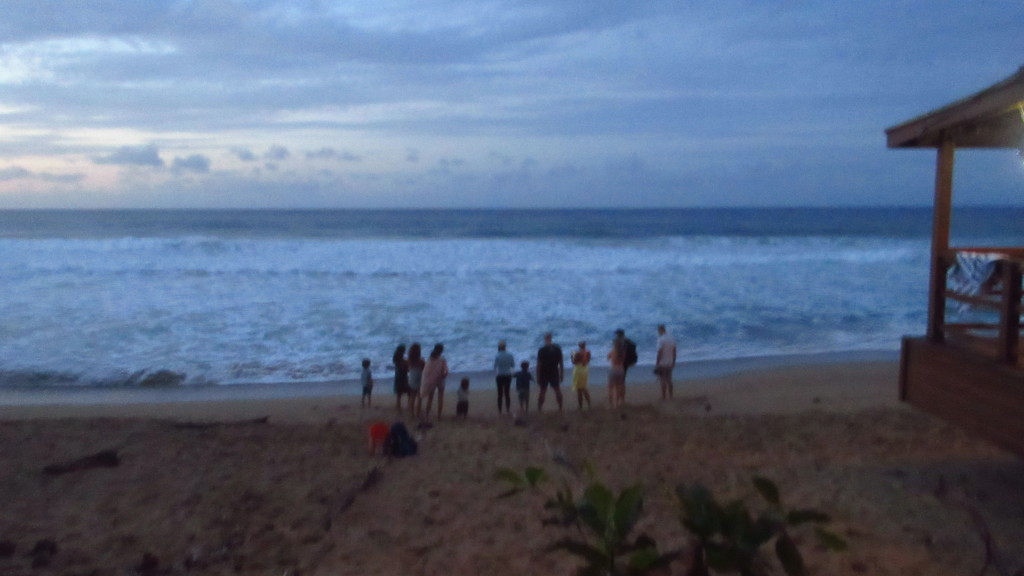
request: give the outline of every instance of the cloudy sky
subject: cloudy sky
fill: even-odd
[[[930,203],[934,152],[886,150],[883,129],[974,92],[1016,72],[1024,63],[1024,4],[1019,0],[705,0],[414,0],[4,0],[0,27],[0,208],[39,207],[565,207],[924,204]],[[1024,198],[1024,167],[1012,151],[957,153],[957,203],[1020,203]]]

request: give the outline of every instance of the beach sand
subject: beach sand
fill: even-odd
[[[0,405],[0,501],[0,574],[379,574],[472,575],[572,574],[577,559],[546,548],[572,530],[542,525],[544,499],[565,479],[577,489],[585,480],[575,474],[589,466],[615,490],[639,482],[645,489],[645,510],[637,529],[652,536],[662,550],[688,548],[672,493],[676,484],[702,482],[724,498],[751,496],[750,477],[758,474],[775,480],[788,507],[821,509],[832,516],[831,528],[850,544],[847,552],[824,552],[806,530],[796,534],[812,574],[933,575],[978,574],[986,561],[985,533],[1007,575],[1024,566],[1024,461],[896,401],[898,365],[887,361],[778,367],[678,382],[675,399],[663,403],[647,369],[631,372],[625,409],[607,410],[604,387],[592,385],[593,409],[580,412],[567,389],[565,414],[557,414],[551,394],[542,416],[531,412],[522,426],[496,413],[492,380],[474,378],[469,420],[453,421],[455,381],[450,381],[444,420],[418,432],[419,455],[395,460],[367,454],[367,423],[394,419],[394,399],[379,385],[373,409],[360,410],[358,397],[328,395],[145,402]],[[493,479],[497,469],[533,466],[543,466],[554,480],[536,490],[500,498],[507,486]],[[44,473],[45,466],[66,464],[105,450],[117,451],[118,466],[89,467],[60,474]],[[671,566],[672,574],[685,574],[683,559]]]

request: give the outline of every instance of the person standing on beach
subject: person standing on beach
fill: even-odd
[[[620,344],[623,354],[623,383],[629,368],[637,363],[637,352],[635,342],[626,337],[624,330],[620,328],[615,331],[615,338]]]
[[[538,413],[542,410],[546,395],[546,391],[549,386],[553,388],[560,413],[563,408],[563,400],[560,385],[564,377],[564,364],[562,348],[553,342],[553,335],[549,332],[544,335],[544,345],[537,351],[536,376],[539,388],[538,401]]]
[[[624,339],[619,337],[619,330],[614,340],[613,338],[611,349],[607,356],[609,361],[608,380],[608,397],[610,407],[614,408],[619,407],[624,403],[625,389],[625,348]]]
[[[422,357],[421,346],[418,342],[413,342],[408,349],[408,358],[407,362],[408,368],[409,402],[410,418],[414,419],[419,417],[422,409],[422,400],[420,395],[420,391],[425,362]]]
[[[394,391],[396,398],[396,412],[401,414],[402,408],[402,397],[404,394],[407,398],[411,409],[413,399],[410,393],[408,374],[409,376],[409,367],[405,355],[406,348],[404,344],[400,344],[396,348],[393,355],[394,375]]]
[[[438,396],[437,409],[437,417],[440,422],[443,407],[445,380],[449,373],[446,359],[442,356],[444,348],[443,344],[437,343],[433,348],[425,365],[422,377],[421,398],[426,397],[427,402],[423,417],[429,422],[435,390]]]
[[[515,373],[516,385],[520,413],[524,415],[528,414],[530,386],[533,376],[529,370],[529,362],[524,360],[521,364],[521,370]]]
[[[497,399],[499,416],[502,411],[502,400],[504,399],[505,411],[510,414],[510,395],[512,376],[515,365],[515,361],[513,355],[506,350],[507,345],[505,340],[498,342],[498,352],[495,358],[494,363],[495,377],[497,389]]]
[[[362,369],[360,377],[362,388],[361,407],[366,408],[371,407],[372,403],[372,391],[374,383],[370,366],[371,366],[371,362],[369,358],[364,358],[362,361]]]
[[[571,361],[573,365],[572,380],[572,388],[576,391],[579,409],[582,410],[584,398],[586,400],[587,408],[591,408],[591,399],[588,388],[589,374],[589,365],[591,358],[591,353],[586,347],[586,341],[580,341],[578,344],[578,350],[571,355]]]
[[[668,334],[665,325],[658,325],[657,330],[659,335],[657,341],[657,355],[655,371],[661,388],[662,399],[667,400],[673,398],[673,390],[672,373],[676,363],[677,351],[675,340]]]

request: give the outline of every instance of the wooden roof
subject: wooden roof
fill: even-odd
[[[1024,148],[1024,70],[1023,66],[1012,76],[980,92],[886,130],[888,148],[938,148],[944,139],[951,139],[956,148]]]

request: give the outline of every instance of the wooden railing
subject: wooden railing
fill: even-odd
[[[1022,358],[1021,346],[1021,323],[1022,271],[1024,267],[1024,247],[1008,248],[961,248],[948,251],[937,256],[932,268],[932,288],[935,292],[931,299],[929,337],[932,341],[948,343],[968,348],[994,360],[1014,365],[1019,364]],[[947,273],[956,263],[956,255],[961,252],[995,256],[995,266],[990,280],[982,285],[978,294],[957,293],[947,283]],[[947,307],[956,303],[991,317],[993,321],[954,322],[947,320]]]

